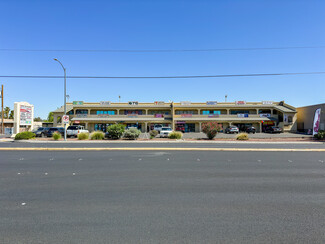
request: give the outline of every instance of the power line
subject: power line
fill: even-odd
[[[210,52],[233,51],[248,51],[271,50],[276,50],[299,49],[321,49],[325,48],[325,46],[291,46],[287,47],[265,47],[243,48],[225,48],[203,49],[156,49],[142,50],[120,49],[16,49],[4,48],[0,49],[0,51],[19,52],[95,52],[99,53],[103,52],[110,53],[169,53],[176,52],[174,53],[181,52]]]
[[[278,76],[301,75],[310,75],[325,74],[325,72],[321,71],[319,72],[307,72],[285,73],[266,73],[244,74],[234,74],[212,75],[195,75],[173,76],[67,76],[67,78],[72,79],[182,79],[205,78],[216,78],[239,77],[248,77],[271,76]],[[54,79],[63,78],[63,76],[43,75],[29,75],[31,76],[23,75],[0,75],[0,78],[26,78],[49,79]]]

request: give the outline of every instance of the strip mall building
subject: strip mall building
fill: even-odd
[[[186,132],[200,132],[202,123],[214,121],[220,123],[224,129],[231,125],[237,125],[242,131],[248,126],[254,126],[258,132],[262,132],[265,127],[274,125],[283,128],[284,131],[293,132],[297,131],[296,116],[296,108],[287,104],[284,101],[278,102],[265,101],[261,102],[251,102],[241,101],[220,103],[213,101],[202,103],[181,102],[177,103],[173,102],[162,102],[158,101],[151,103],[140,103],[136,101],[131,101],[127,103],[114,103],[108,102],[88,103],[79,101],[67,104],[67,114],[70,118],[70,124],[78,124],[83,125],[90,131],[101,130],[105,132],[108,125],[119,123],[129,126],[137,126],[143,133],[153,129],[155,124],[159,124],[171,127],[175,130]],[[62,107],[52,112],[54,115],[54,126],[62,126],[62,117],[64,113],[64,108]]]

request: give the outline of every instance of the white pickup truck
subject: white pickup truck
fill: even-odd
[[[170,133],[174,132],[173,131],[172,128],[168,127],[162,127],[160,133],[160,137],[168,137]]]
[[[83,127],[85,126],[77,125],[72,125],[67,128],[67,137],[77,137],[79,133],[88,133],[90,132]]]

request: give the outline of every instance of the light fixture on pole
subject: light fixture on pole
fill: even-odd
[[[67,99],[66,90],[66,69],[63,65],[58,59],[54,58],[54,61],[57,61],[62,67],[64,71],[64,115],[66,115],[66,97]],[[66,141],[67,136],[66,131],[66,123],[64,123],[64,140]]]

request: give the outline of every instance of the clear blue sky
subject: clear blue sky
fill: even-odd
[[[158,0],[152,1],[131,0],[107,1],[30,1],[0,0],[0,48],[43,49],[190,49],[313,46],[325,46],[325,1],[274,0],[270,1],[251,0],[179,1]],[[196,75],[325,71],[325,49],[296,49],[291,50],[235,51],[191,53],[77,53],[55,52],[0,52],[0,75],[62,75],[62,69],[52,58],[57,57],[67,68],[68,75],[140,76]],[[80,100],[91,102],[108,101],[116,102],[120,94],[123,102],[132,101],[152,102],[158,100],[190,101],[195,102],[211,100],[224,101],[224,95],[228,93],[228,101],[242,100],[251,101],[272,100],[277,101],[284,100],[295,107],[324,102],[325,75],[302,75],[296,76],[225,78],[167,80],[68,80],[68,92],[71,101]],[[20,79],[6,78],[0,80],[5,86],[5,105],[13,108],[14,101],[27,101],[35,105],[35,115],[46,119],[48,113],[63,104],[63,79]]]

